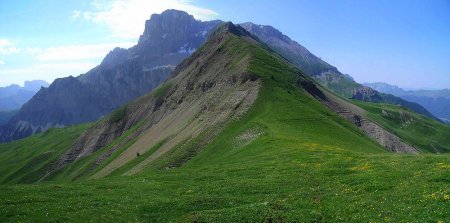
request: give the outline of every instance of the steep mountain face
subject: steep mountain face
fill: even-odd
[[[19,111],[17,110],[14,110],[10,111],[0,111],[0,125],[2,125],[8,123],[8,121]]]
[[[381,92],[394,95],[402,98],[409,101],[417,103],[423,106],[435,116],[439,118],[445,122],[450,123],[450,89],[438,90],[405,90],[396,86],[378,82],[379,83],[365,83],[363,84]]]
[[[4,126],[0,130],[0,141],[9,141],[25,137],[45,130],[49,128],[94,121],[122,105],[135,98],[143,95],[156,87],[170,75],[176,65],[199,48],[211,31],[222,22],[218,21],[202,22],[196,20],[185,12],[173,10],[168,10],[159,15],[155,14],[145,23],[145,31],[141,36],[137,45],[129,49],[123,49],[117,48],[111,51],[104,59],[101,64],[88,72],[77,77],[70,77],[59,79],[53,83],[47,88],[42,90],[34,97]]]
[[[371,102],[397,104],[408,108],[420,114],[436,119],[434,116],[419,104],[410,102],[392,95],[384,94],[355,82],[348,74],[343,74],[338,71],[336,67],[332,66],[309,52],[306,48],[302,46],[271,26],[263,25],[257,25],[249,22],[241,24],[241,26],[264,42],[281,55],[296,65],[322,85],[336,93],[347,98],[351,98]]]
[[[17,110],[35,94],[43,87],[47,87],[49,85],[47,82],[40,80],[35,80],[31,81],[25,81],[23,88],[18,85],[12,85],[5,87],[0,87],[0,111],[6,111]]]

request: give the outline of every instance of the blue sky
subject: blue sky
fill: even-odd
[[[159,13],[168,8],[174,8],[187,11],[195,17],[202,20],[219,19],[237,23],[251,21],[255,23],[272,25],[307,48],[314,54],[338,68],[341,72],[350,74],[359,82],[372,82],[381,81],[407,88],[425,88],[429,89],[450,88],[450,1],[446,0],[394,0],[364,0],[276,1],[262,0],[258,1],[232,0],[223,1],[201,0],[192,1],[180,0],[132,0],[122,1],[82,0],[64,1],[36,0],[32,1],[16,0],[0,0],[0,87],[15,83],[21,84],[24,80],[43,79],[50,82],[57,77],[75,76],[85,72],[99,64],[108,51],[117,46],[129,47],[136,43],[139,36],[143,31],[145,21],[153,13]]]

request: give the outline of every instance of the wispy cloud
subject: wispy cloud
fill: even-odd
[[[21,50],[16,47],[14,45],[10,40],[6,39],[0,39],[0,55],[9,55],[17,53],[21,52],[19,51]]]
[[[0,60],[0,65],[4,65],[6,63],[2,60]]]
[[[181,0],[116,0],[112,1],[94,1],[90,4],[95,8],[91,11],[74,11],[72,18],[81,18],[98,23],[106,24],[111,30],[113,36],[130,39],[135,39],[143,32],[145,20],[149,19],[151,14],[160,13],[167,9],[176,9],[183,10],[193,15],[197,19],[205,20],[215,18],[218,14],[218,13],[210,9],[194,6],[191,1]]]

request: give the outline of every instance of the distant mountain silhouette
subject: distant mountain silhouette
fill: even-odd
[[[387,84],[387,83],[378,82],[376,83],[364,83],[364,85],[368,86],[381,92],[391,94],[402,98],[409,101],[417,103],[423,106],[435,116],[439,118],[443,121],[450,124],[450,89],[436,90],[405,90],[394,85]]]

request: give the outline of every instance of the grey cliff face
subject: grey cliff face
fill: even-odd
[[[47,88],[41,89],[8,123],[0,128],[0,141],[9,141],[19,139],[48,129],[52,127],[59,127],[74,124],[94,121],[106,115],[120,106],[132,100],[149,92],[169,77],[175,66],[201,46],[210,33],[221,21],[200,22],[196,20],[190,15],[185,12],[174,10],[168,10],[159,15],[152,15],[150,20],[146,21],[144,33],[140,37],[138,44],[129,49],[116,48],[106,55],[102,63],[88,72],[77,77],[69,77],[56,80]]]

